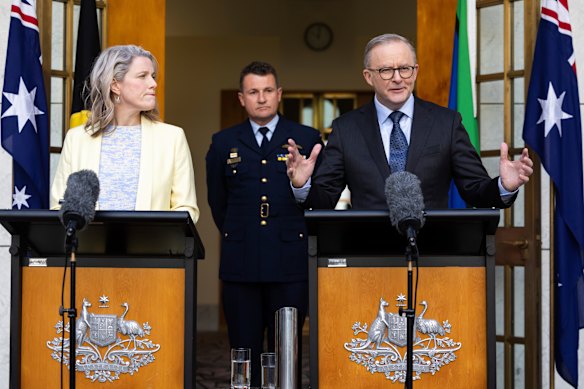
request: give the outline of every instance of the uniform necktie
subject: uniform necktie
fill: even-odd
[[[390,136],[390,153],[389,162],[391,173],[393,173],[405,170],[408,150],[408,145],[407,140],[399,124],[400,120],[404,113],[399,111],[394,111],[389,116],[393,123],[393,129]]]
[[[269,141],[267,137],[267,132],[268,134],[269,130],[267,127],[260,127],[259,130],[263,137],[260,145],[260,149],[265,155],[265,151],[266,153],[268,147]]]

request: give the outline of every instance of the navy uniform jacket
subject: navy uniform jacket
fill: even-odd
[[[292,193],[286,170],[287,140],[292,137],[302,148],[301,153],[308,156],[314,145],[321,142],[318,130],[292,122],[280,116],[266,155],[262,155],[249,120],[238,125],[221,131],[213,135],[211,145],[206,157],[208,200],[215,222],[221,234],[220,278],[225,281],[242,282],[288,282],[307,280],[307,236],[302,207],[297,204]]]

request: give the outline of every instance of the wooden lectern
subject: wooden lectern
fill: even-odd
[[[305,211],[309,237],[310,332],[310,380],[312,389],[365,388],[401,387],[406,372],[406,355],[405,319],[398,314],[399,306],[407,305],[407,262],[405,258],[406,239],[391,225],[387,211],[314,211]],[[495,233],[499,218],[499,210],[463,210],[427,211],[425,225],[418,234],[419,259],[418,290],[416,305],[416,333],[414,339],[414,388],[495,388],[495,303],[494,299]],[[414,291],[416,278],[414,270]]]
[[[113,388],[195,388],[196,291],[197,259],[204,259],[204,248],[188,212],[100,211],[90,225],[78,234],[76,295],[77,323],[77,365],[76,388],[94,388],[101,383]],[[69,278],[64,275],[65,256],[64,249],[65,230],[60,222],[57,211],[11,211],[0,211],[0,223],[13,236],[10,249],[12,267],[11,306],[10,388],[58,387],[60,376],[61,343],[65,343],[64,358],[68,363],[68,317],[62,324],[59,312],[60,305],[69,306]],[[64,368],[64,387],[68,387],[68,370]]]

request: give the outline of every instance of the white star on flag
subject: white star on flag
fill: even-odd
[[[29,92],[21,76],[20,81],[18,94],[4,92],[3,94],[12,105],[6,110],[2,116],[2,118],[12,116],[17,116],[18,120],[18,130],[20,134],[29,119],[35,130],[38,134],[35,115],[41,115],[45,113],[38,109],[34,104],[37,88],[35,87]]]
[[[547,137],[547,136],[555,124],[557,126],[560,137],[562,136],[562,129],[561,120],[571,118],[574,116],[562,111],[563,102],[566,92],[564,91],[558,98],[552,84],[550,81],[548,90],[547,99],[538,99],[542,109],[542,114],[536,124],[539,124],[545,121],[545,131],[544,136]]]
[[[15,191],[13,195],[13,200],[12,207],[17,206],[19,211],[23,205],[29,209],[29,205],[27,201],[31,196],[31,195],[26,194],[26,186],[24,186],[20,191],[15,185],[14,189]]]

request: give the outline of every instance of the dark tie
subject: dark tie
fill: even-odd
[[[260,145],[260,149],[263,154],[264,154],[267,152],[268,144],[269,146],[269,141],[267,137],[267,132],[268,134],[269,130],[267,127],[263,127],[259,128],[259,130],[260,134],[261,133],[263,137]]]
[[[400,126],[399,122],[404,113],[398,111],[390,113],[389,117],[393,123],[393,129],[390,136],[390,155],[389,162],[391,173],[393,173],[405,170],[408,150],[408,144],[405,136]]]

